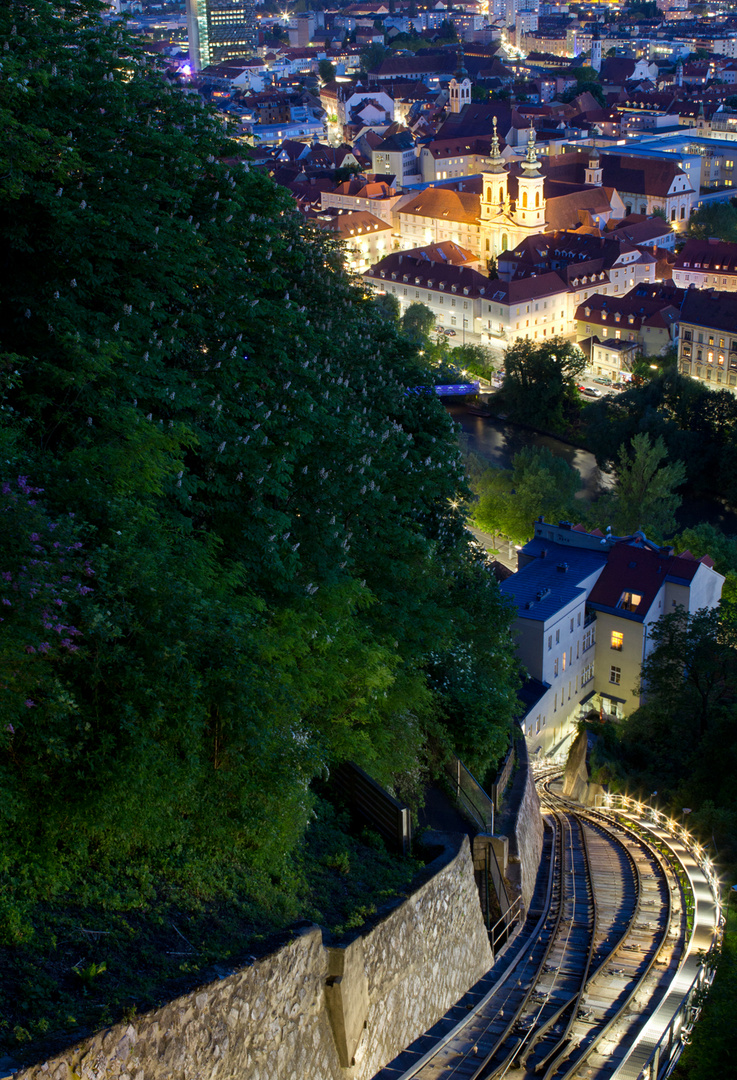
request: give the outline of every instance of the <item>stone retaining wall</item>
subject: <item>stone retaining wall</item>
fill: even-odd
[[[595,806],[597,796],[604,794],[604,789],[601,785],[592,783],[589,778],[588,758],[589,746],[592,737],[584,730],[578,734],[571,747],[567,761],[564,775],[563,792],[565,796],[588,806]]]
[[[396,903],[372,924],[338,946],[325,946],[322,930],[315,925],[296,932],[293,940],[277,951],[129,1023],[115,1025],[43,1063],[15,1073],[17,1080],[367,1080],[434,1022],[491,966],[491,955],[481,913],[467,836],[444,837],[445,852],[427,868],[423,881],[408,899]]]
[[[521,890],[525,911],[527,911],[533,894],[542,853],[543,841],[543,824],[539,800],[528,758],[526,745],[522,739],[524,751],[520,750],[520,767],[525,770],[526,778],[522,797],[516,819],[514,831],[514,849],[520,864]]]
[[[498,825],[498,832],[508,838],[508,862],[504,872],[512,891],[511,900],[517,895],[521,895],[526,912],[534,890],[542,852],[543,838],[543,825],[539,800],[530,766],[526,740],[522,737],[517,740],[516,747],[518,764],[513,779],[511,788],[505,798],[505,807]]]

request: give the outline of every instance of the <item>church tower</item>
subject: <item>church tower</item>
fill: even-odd
[[[602,59],[602,43],[600,38],[598,29],[596,29],[592,40],[591,51],[591,68],[598,73],[601,71]]]
[[[464,63],[463,46],[461,42],[458,58],[458,67],[454,76],[449,85],[449,102],[451,114],[457,114],[461,112],[464,106],[471,103],[472,91],[470,78]]]
[[[515,208],[514,219],[516,224],[532,231],[542,231],[545,226],[545,216],[544,179],[540,171],[540,164],[537,156],[535,140],[536,133],[531,120],[526,158],[522,165],[522,174],[518,181],[518,195]]]
[[[598,151],[595,146],[589,153],[588,161],[588,165],[585,171],[585,183],[589,185],[601,186],[603,181],[602,178],[602,168]]]
[[[483,172],[482,176],[483,182],[481,205],[481,221],[487,221],[496,217],[503,212],[508,203],[508,174],[505,161],[501,154],[497,126],[497,118],[493,116],[493,133],[490,150],[490,164]]]

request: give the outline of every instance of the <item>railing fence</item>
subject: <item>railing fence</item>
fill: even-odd
[[[410,808],[398,801],[363,770],[352,762],[345,762],[334,772],[332,777],[334,786],[343,796],[355,812],[382,835],[389,844],[403,854],[408,856],[411,852],[412,838],[412,824]]]
[[[489,795],[460,760],[457,756],[452,756],[445,766],[446,775],[451,783],[455,797],[461,807],[469,816],[472,821],[484,832],[493,832],[494,820],[494,803]]]

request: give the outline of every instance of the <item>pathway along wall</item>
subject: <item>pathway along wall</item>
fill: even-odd
[[[420,885],[409,898],[397,902],[370,926],[339,947],[325,946],[321,929],[314,925],[297,932],[293,940],[278,951],[135,1020],[111,1027],[46,1062],[15,1073],[16,1080],[260,1080],[367,1080],[434,1022],[491,966],[491,955],[480,908],[467,836],[437,836],[433,839],[446,844],[444,853],[427,867]]]

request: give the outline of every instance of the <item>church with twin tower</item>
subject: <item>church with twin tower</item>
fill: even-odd
[[[481,249],[487,258],[492,258],[509,249],[513,249],[527,237],[546,231],[546,202],[544,194],[544,181],[536,149],[536,132],[531,121],[526,157],[522,163],[520,176],[516,177],[517,195],[513,205],[509,190],[509,174],[506,162],[500,151],[496,117],[494,120],[489,165],[482,173],[482,192],[480,206]]]

